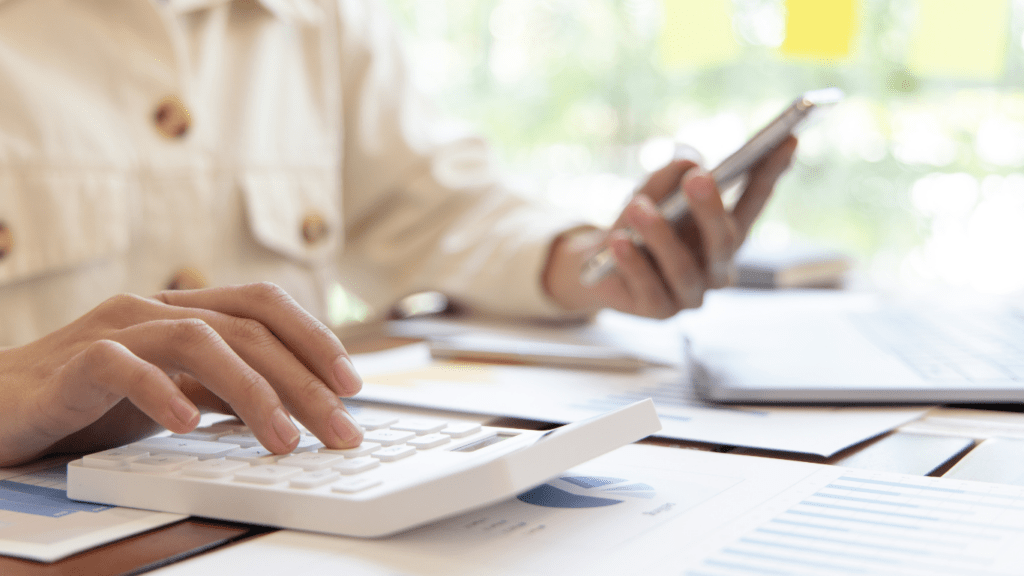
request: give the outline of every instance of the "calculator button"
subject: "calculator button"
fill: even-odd
[[[414,432],[419,435],[435,433],[447,427],[449,423],[432,420],[426,420],[410,419],[408,420],[401,420],[397,423],[391,426],[391,430],[401,430]]]
[[[355,418],[357,423],[367,431],[378,430],[376,429],[386,428],[399,421],[399,418],[395,417],[379,415],[357,415]]]
[[[390,462],[402,459],[410,456],[416,453],[416,448],[408,445],[396,445],[379,450],[373,453],[371,456],[385,462]]]
[[[418,449],[427,449],[436,447],[444,444],[450,442],[450,437],[446,435],[438,433],[434,433],[418,437],[408,441],[408,445],[412,446]]]
[[[199,429],[197,428],[191,432],[183,434],[172,434],[170,438],[186,439],[191,440],[214,442],[218,441],[220,437],[233,433],[231,430],[217,430]]]
[[[222,457],[230,452],[239,449],[240,445],[220,442],[213,442],[165,437],[155,437],[146,439],[132,444],[132,448],[144,449],[154,453],[168,453],[188,455],[202,459]]]
[[[238,471],[249,467],[248,463],[239,461],[219,459],[201,460],[202,461],[187,465],[182,468],[182,474],[190,476],[209,478],[220,478],[228,476]]]
[[[278,456],[260,445],[259,447],[239,449],[228,453],[225,458],[233,460],[243,461],[253,464],[270,464],[277,461]]]
[[[244,448],[260,446],[261,444],[259,440],[251,433],[238,433],[236,434],[230,434],[219,438],[218,441],[227,443],[236,444]]]
[[[303,472],[301,468],[289,466],[269,465],[260,465],[247,468],[238,472],[234,476],[234,480],[264,484],[273,484],[284,481]]]
[[[412,432],[393,430],[375,430],[364,434],[364,439],[369,442],[379,443],[383,446],[391,446],[397,444],[401,444],[417,436]]]
[[[348,458],[354,458],[368,455],[373,452],[381,448],[381,445],[377,443],[368,442],[364,442],[356,448],[337,450],[322,448],[318,451],[322,453],[340,454]]]
[[[454,438],[462,438],[476,433],[481,430],[481,425],[474,423],[455,423],[440,431],[441,433]]]
[[[310,435],[302,435],[298,444],[295,449],[292,450],[292,453],[314,452],[319,449],[324,447],[324,444],[314,436]]]
[[[328,469],[323,469],[319,470],[306,472],[290,479],[290,486],[294,488],[308,489],[315,488],[334,481],[340,478],[341,474],[336,471]]]
[[[150,456],[150,453],[143,449],[125,447],[106,450],[95,454],[87,455],[83,457],[83,465],[87,467],[95,468],[116,469],[125,468],[133,461]]]
[[[374,468],[380,465],[380,461],[374,458],[368,457],[361,457],[363,458],[348,459],[333,466],[333,469],[344,475],[351,475],[360,473]]]
[[[186,465],[197,461],[198,459],[193,456],[166,454],[162,454],[143,458],[131,462],[129,466],[132,471],[152,473],[163,473],[172,472],[181,468]]]
[[[294,454],[280,459],[277,463],[281,465],[292,466],[297,466],[307,470],[315,470],[329,467],[345,460],[344,455],[314,452],[304,452],[306,453]]]
[[[340,481],[332,485],[331,489],[336,492],[347,493],[353,493],[365,490],[381,484],[381,480],[377,479],[361,478],[352,478]]]
[[[223,431],[226,433],[245,433],[250,431],[248,427],[244,423],[239,420],[229,420],[227,421],[219,422],[200,428],[206,430],[214,430]]]

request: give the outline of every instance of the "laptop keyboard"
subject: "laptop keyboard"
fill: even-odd
[[[870,340],[884,350],[893,353],[924,378],[935,381],[953,381],[983,383],[1012,380],[1024,382],[1024,312],[1008,308],[998,313],[984,313],[961,311],[916,310],[903,308],[892,308],[869,312],[852,314],[852,321]]]

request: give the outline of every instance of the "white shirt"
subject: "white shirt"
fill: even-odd
[[[172,0],[168,5],[148,0],[0,0],[0,346],[22,344],[63,326],[112,295],[123,292],[150,295],[167,287],[182,269],[214,286],[268,280],[279,284],[315,315],[326,320],[328,293],[337,281],[381,311],[401,296],[425,289],[438,290],[469,306],[501,314],[539,316],[561,313],[542,291],[540,276],[552,237],[574,222],[501,189],[485,146],[478,138],[444,138],[414,93],[389,21],[375,0]]]

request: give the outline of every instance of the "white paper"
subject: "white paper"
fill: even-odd
[[[164,576],[183,574],[253,575],[293,573],[392,576],[470,574],[482,576],[592,574],[692,575],[787,574],[823,576],[857,573],[916,576],[950,574],[1001,576],[1019,574],[1024,558],[1024,488],[855,470],[780,460],[632,445],[601,457],[566,474],[531,494],[387,539],[365,540],[281,531],[157,571]]]
[[[666,321],[650,319],[626,314],[611,310],[605,310],[598,313],[592,322],[571,325],[514,323],[469,319],[416,319],[390,323],[387,330],[391,335],[425,339],[478,335],[485,338],[526,339],[566,344],[599,346],[616,349],[655,364],[681,367],[685,358],[682,334],[676,319]]]
[[[366,381],[358,399],[562,423],[580,420],[651,396],[654,400],[663,424],[662,437],[726,445],[815,454],[828,457],[848,447],[888,431],[925,413],[925,408],[779,408],[708,405],[693,397],[682,368],[651,368],[635,373],[431,361],[425,344],[415,344],[386,351],[352,356],[355,366]]]
[[[74,502],[66,498],[66,464],[71,458],[64,457],[36,462],[26,466],[0,469],[0,554],[46,562],[52,562],[81,551],[184,519],[188,516]]]

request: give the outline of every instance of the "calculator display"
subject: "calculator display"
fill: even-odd
[[[452,450],[452,452],[473,452],[519,435],[516,433],[504,432],[500,432],[495,435],[477,441]]]

